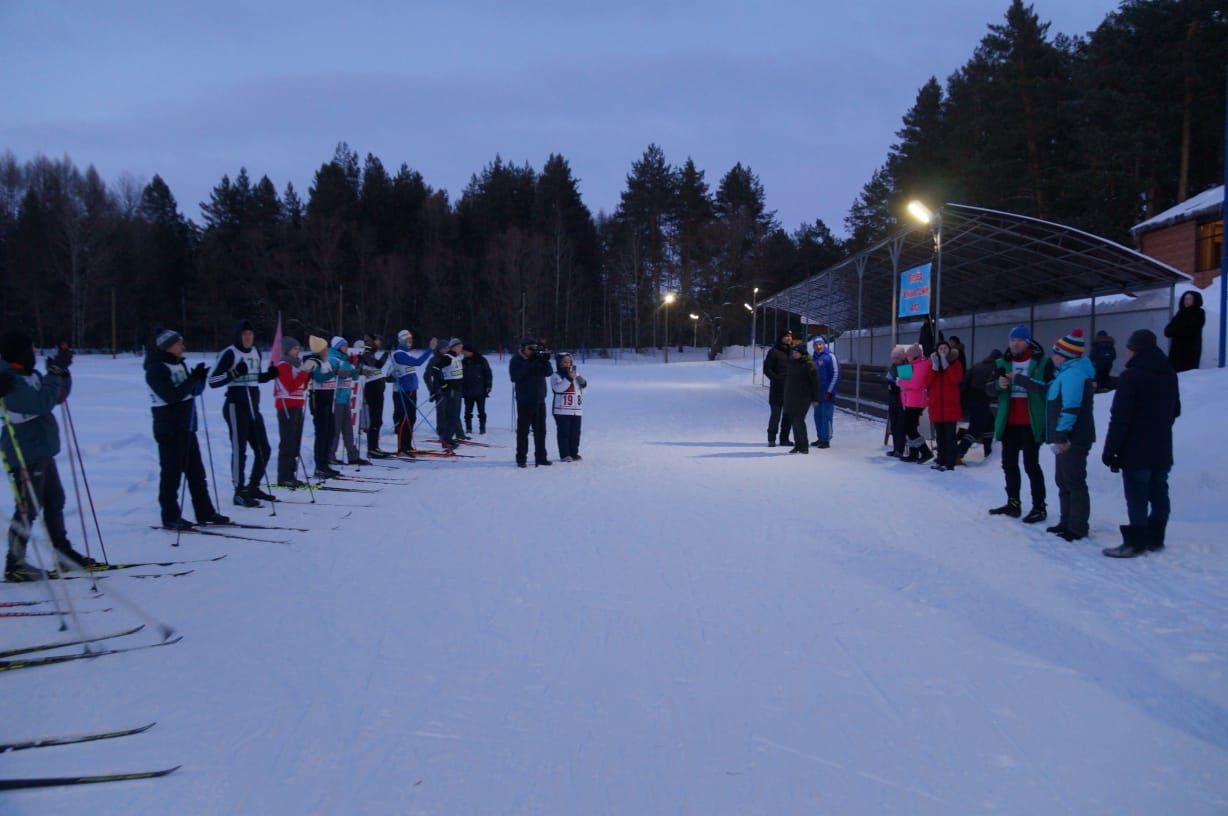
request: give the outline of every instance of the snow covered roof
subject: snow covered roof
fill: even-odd
[[[1017,214],[957,204],[945,204],[941,210],[942,238],[941,277],[934,285],[937,310],[943,318],[1087,298],[1138,292],[1191,281],[1185,273],[1132,249],[1071,227]],[[886,239],[760,302],[761,307],[781,309],[840,331],[891,324],[894,310],[893,286],[897,273],[934,260],[934,239],[929,227],[912,223]]]
[[[1136,235],[1175,223],[1212,214],[1221,214],[1224,202],[1224,185],[1219,185],[1195,196],[1132,227],[1131,231]]]

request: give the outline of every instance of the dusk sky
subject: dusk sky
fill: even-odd
[[[630,165],[653,141],[675,165],[692,156],[713,187],[737,160],[752,167],[765,185],[769,205],[787,229],[820,217],[839,235],[850,203],[885,156],[903,115],[930,74],[942,80],[969,58],[989,23],[1001,22],[1009,0],[806,2],[576,2],[332,3],[27,2],[0,0],[1,32],[0,150],[9,149],[20,159],[68,154],[80,167],[93,163],[110,183],[128,172],[143,181],[161,173],[188,216],[199,221],[199,204],[224,174],[269,175],[280,192],[290,180],[305,200],[314,172],[344,140],[363,157],[374,152],[392,172],[404,161],[456,199],[472,174],[498,154],[539,169],[552,151],[567,157],[592,211],[615,209]],[[1055,33],[1086,34],[1117,5],[1111,0],[1041,0],[1035,8]]]

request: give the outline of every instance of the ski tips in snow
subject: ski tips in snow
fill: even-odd
[[[167,776],[183,766],[177,765],[169,768],[149,771],[101,774],[89,776],[44,777],[17,779],[0,779],[0,790],[11,790],[46,787],[52,787],[134,780]]]

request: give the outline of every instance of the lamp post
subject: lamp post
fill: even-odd
[[[752,291],[752,304],[744,303],[744,307],[752,314],[751,354],[752,386],[755,382],[755,377],[756,367],[753,361],[757,359],[757,294],[760,288],[754,287]]]
[[[698,322],[700,318],[699,314],[690,313],[689,316],[693,323],[693,347],[697,349],[697,338]]]
[[[934,325],[935,338],[940,329],[941,313],[941,271],[942,249],[942,224],[941,213],[933,212],[921,202],[914,200],[908,204],[907,211],[919,222],[930,226],[933,234],[935,259],[933,274],[933,303],[931,311],[935,314]]]
[[[663,297],[664,308],[665,326],[664,363],[668,363],[670,341],[669,340],[669,330],[668,307],[675,299],[674,293],[668,293]]]

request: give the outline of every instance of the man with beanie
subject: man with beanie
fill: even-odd
[[[1094,366],[1096,374],[1096,386],[1098,391],[1106,391],[1111,390],[1111,370],[1116,359],[1117,355],[1114,339],[1104,330],[1099,330],[1094,339],[1088,357]]]
[[[254,331],[250,320],[241,320],[236,323],[232,337],[232,344],[221,352],[208,379],[211,388],[227,388],[222,412],[230,432],[232,447],[232,477],[234,485],[234,504],[243,507],[259,507],[259,499],[275,501],[275,497],[263,490],[261,485],[271,453],[263,418],[259,411],[259,385],[277,378],[277,368],[270,364],[267,371],[263,368],[261,352],[254,347]],[[253,451],[253,464],[250,476],[245,478],[246,449],[250,445]]]
[[[301,347],[297,339],[287,336],[282,338],[281,359],[276,365],[278,372],[273,388],[279,431],[279,444],[277,468],[277,486],[293,489],[305,486],[296,476],[304,424],[304,413],[307,386],[310,379],[310,372],[304,368],[300,359]]]
[[[1127,343],[1125,368],[1119,378],[1111,409],[1110,420],[1101,461],[1115,473],[1121,471],[1129,524],[1121,526],[1122,545],[1102,551],[1108,557],[1127,558],[1164,549],[1166,527],[1170,512],[1168,475],[1173,463],[1172,427],[1180,412],[1180,400],[1177,374],[1164,353],[1158,348],[1156,335],[1147,329],[1132,332]]]
[[[334,478],[342,474],[331,467],[337,382],[337,374],[330,363],[328,342],[321,337],[311,335],[308,340],[310,353],[302,358],[301,369],[310,375],[310,408],[313,417],[314,439],[313,451],[315,466],[313,476],[318,479]]]
[[[173,330],[160,329],[155,332],[155,343],[148,349],[144,363],[145,379],[150,395],[154,437],[158,447],[160,468],[159,499],[162,527],[173,530],[190,529],[195,525],[183,518],[178,496],[181,482],[185,475],[197,524],[229,524],[231,519],[218,513],[211,499],[197,437],[196,399],[204,390],[209,367],[202,362],[189,371],[183,357],[185,346],[182,336]]]
[[[834,399],[839,379],[839,366],[836,358],[829,348],[824,337],[820,335],[812,339],[813,359],[818,372],[820,388],[820,399],[815,409],[815,416],[817,447],[821,449],[829,448],[833,433],[835,404]]]
[[[437,345],[435,355],[428,364],[425,374],[425,380],[430,396],[430,401],[436,405],[436,429],[442,446],[446,452],[454,451],[458,440],[465,437],[460,425],[461,390],[463,386],[463,369],[462,344],[459,339],[453,338]]]
[[[767,432],[768,440],[768,447],[776,447],[779,434],[780,445],[790,444],[791,421],[789,415],[783,411],[784,399],[784,389],[793,341],[791,330],[786,329],[779,335],[775,344],[766,352],[762,367],[763,376],[769,383],[769,398],[770,414]]]
[[[1039,461],[1039,451],[1045,437],[1045,389],[1054,376],[1054,367],[1051,361],[1045,358],[1041,346],[1033,340],[1028,326],[1018,325],[1009,333],[1007,352],[996,363],[998,375],[996,389],[998,405],[993,437],[1002,445],[1002,465],[1006,483],[1007,503],[988,512],[992,515],[1006,515],[1017,519],[1023,515],[1020,501],[1021,481],[1019,460],[1021,453],[1029,482],[1032,500],[1032,510],[1022,519],[1026,523],[1036,523],[1047,519],[1045,479]],[[1018,379],[1019,375],[1041,384],[1037,391],[1026,389]]]
[[[1058,489],[1060,510],[1059,522],[1046,530],[1068,541],[1075,541],[1086,537],[1089,532],[1090,498],[1086,481],[1086,464],[1089,451],[1096,438],[1093,411],[1095,380],[1094,365],[1084,356],[1085,340],[1082,329],[1074,329],[1071,333],[1059,339],[1052,348],[1051,361],[1056,369],[1055,377],[1047,386],[1019,375],[1015,379],[1029,390],[1038,386],[1046,389],[1046,439],[1053,447],[1055,455],[1055,482]]]
[[[516,463],[519,468],[527,468],[528,436],[531,427],[534,438],[535,466],[551,466],[547,453],[545,437],[546,427],[546,409],[545,405],[546,379],[554,374],[549,358],[550,352],[541,346],[537,340],[531,337],[523,337],[520,342],[519,351],[509,361],[509,378],[514,384],[514,395],[517,419]]]
[[[67,536],[64,517],[65,494],[55,461],[60,448],[58,426],[54,417],[54,408],[66,400],[71,388],[71,378],[68,371],[73,354],[64,342],[53,357],[47,360],[45,376],[35,371],[35,353],[30,335],[10,330],[0,337],[0,378],[8,374],[9,391],[3,398],[4,420],[0,430],[0,453],[11,478],[18,487],[16,510],[9,526],[5,581],[16,582],[36,580],[45,577],[44,573],[29,565],[25,559],[31,530],[40,510],[52,545],[61,557],[85,566],[96,563],[73,548]]]
[[[427,348],[419,355],[413,355],[413,335],[408,329],[401,329],[397,335],[397,347],[392,356],[392,375],[394,387],[393,402],[393,418],[398,440],[397,453],[412,455],[413,447],[413,432],[417,419],[417,394],[419,380],[416,368],[428,360],[437,345],[437,339],[432,337]]]
[[[480,434],[486,434],[486,401],[490,394],[493,386],[493,375],[489,362],[473,345],[466,342],[463,346],[463,383],[462,392],[464,404],[464,428],[466,433],[473,432],[473,414],[476,406]]]
[[[365,349],[360,358],[360,375],[366,378],[362,398],[367,420],[366,428],[367,436],[367,456],[381,458],[389,455],[379,448],[379,439],[382,421],[386,382],[384,373],[390,354],[383,347],[383,338],[378,335],[367,334],[365,338]]]

